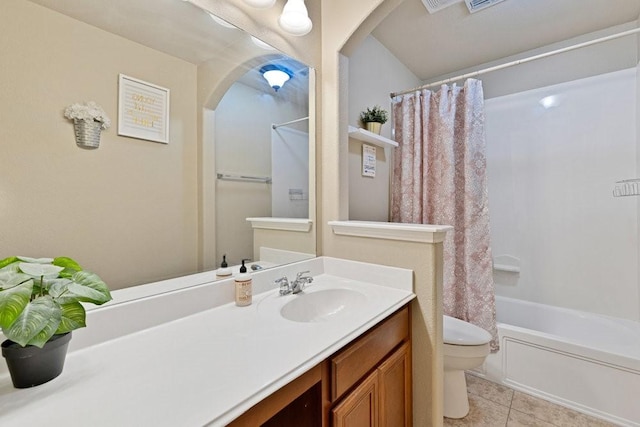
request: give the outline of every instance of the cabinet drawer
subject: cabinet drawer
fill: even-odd
[[[409,338],[409,318],[408,307],[405,307],[340,352],[333,356],[330,361],[331,373],[331,401],[334,402],[338,399],[372,369],[390,352],[399,344]]]

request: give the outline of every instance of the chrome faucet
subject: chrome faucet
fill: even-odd
[[[279,287],[279,293],[281,296],[284,295],[291,293],[291,288],[287,277],[285,276],[275,280],[275,282]]]
[[[289,283],[288,277],[284,276],[274,281],[279,287],[279,295],[295,294],[299,293],[304,289],[305,285],[313,282],[313,277],[304,275],[310,273],[310,271],[305,271],[297,273],[296,278],[293,283]]]
[[[307,284],[313,283],[313,277],[304,275],[310,273],[310,271],[304,271],[297,273],[296,278],[293,283],[290,291],[294,294],[301,292]]]

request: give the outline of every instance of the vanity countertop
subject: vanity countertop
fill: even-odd
[[[127,426],[132,425],[175,426],[225,425],[260,401],[313,367],[414,298],[412,291],[411,271],[321,257],[287,266],[285,273],[291,277],[290,271],[310,269],[315,280],[307,289],[307,294],[325,288],[347,288],[366,294],[367,303],[332,320],[306,323],[289,321],[280,315],[280,307],[301,294],[280,296],[271,281],[279,273],[277,268],[253,275],[258,288],[271,288],[254,296],[252,305],[240,308],[231,302],[68,352],[63,374],[50,382],[30,389],[13,389],[8,374],[0,376],[0,426],[55,425]],[[206,285],[232,287],[231,281]],[[164,310],[174,310],[172,304],[166,304]],[[124,302],[136,305],[140,300]],[[167,298],[177,304],[182,300]]]

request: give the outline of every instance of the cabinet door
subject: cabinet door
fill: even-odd
[[[377,370],[379,378],[379,389],[380,427],[411,427],[412,423],[412,394],[411,371],[411,359],[410,342],[404,344],[379,366]]]
[[[332,410],[332,427],[377,427],[379,414],[378,402],[379,386],[378,371],[375,371],[367,378],[339,404]]]
[[[382,322],[372,330],[349,345],[337,354],[330,358],[331,364],[331,402],[338,401],[350,389],[378,365],[396,347],[409,338],[410,329],[409,324],[410,317],[408,307],[400,310]]]

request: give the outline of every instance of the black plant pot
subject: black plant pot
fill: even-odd
[[[41,348],[34,346],[30,346],[22,347],[18,344],[10,340],[4,341],[1,345],[2,351],[2,355],[6,360],[13,384],[15,388],[27,388],[39,385],[47,382],[57,377],[62,372],[69,342],[71,338],[71,332],[65,334],[55,335]]]

